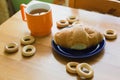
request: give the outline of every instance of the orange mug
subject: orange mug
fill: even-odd
[[[33,3],[35,2],[32,3],[31,1],[31,3],[27,5],[23,4],[20,5],[21,12],[23,21],[26,21],[29,29],[31,33],[31,35],[36,36],[41,36],[39,37],[45,36],[51,33],[52,23],[53,25],[52,20],[52,11],[50,5],[46,3],[37,2]]]

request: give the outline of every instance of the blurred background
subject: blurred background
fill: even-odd
[[[31,1],[33,0],[0,0],[0,24],[1,24],[14,14],[18,11],[20,10],[20,4],[25,3],[26,4],[30,2]],[[35,0],[37,1],[41,1],[51,3],[62,5],[65,5],[65,0]]]
[[[70,7],[79,9],[79,8],[91,11],[99,12],[104,14],[108,14],[116,16],[119,16],[120,18],[120,0],[35,0],[37,1],[41,1],[49,3],[51,3],[64,6],[68,6]],[[18,11],[19,11],[20,7],[20,4],[24,3],[27,4],[31,1],[34,1],[32,0],[0,0],[0,24],[1,24],[14,14]]]

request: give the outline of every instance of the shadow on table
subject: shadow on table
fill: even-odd
[[[61,55],[56,52],[52,49],[52,52],[55,58],[61,63],[65,65],[69,62],[72,62],[70,61],[74,62],[73,61],[78,62],[80,63],[85,62],[91,65],[92,65],[100,61],[104,55],[105,49],[104,49],[99,53],[93,56],[86,58],[78,59],[68,58]]]

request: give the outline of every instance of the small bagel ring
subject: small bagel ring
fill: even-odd
[[[13,53],[18,51],[18,44],[14,42],[10,43],[5,46],[5,52],[9,53]]]
[[[24,35],[21,39],[21,44],[24,45],[29,45],[35,42],[35,38],[33,36],[27,35],[25,37]]]
[[[63,28],[68,26],[69,24],[67,20],[60,20],[56,22],[58,28]]]
[[[86,63],[80,63],[82,64],[78,64],[76,68],[76,70],[79,76],[86,78],[90,78],[93,77],[94,72],[90,65]],[[88,71],[85,72],[84,70],[83,72],[83,68],[87,69]]]
[[[111,29],[107,30],[106,30],[105,34],[104,34],[106,39],[112,40],[117,38],[117,35],[115,31]]]
[[[35,54],[36,50],[36,48],[32,45],[27,45],[23,47],[22,51],[22,55],[25,56],[31,56]]]
[[[76,62],[69,62],[68,64],[67,62],[66,69],[69,73],[77,73],[76,70],[76,66],[80,63]]]
[[[78,21],[78,18],[75,16],[69,16],[67,19],[70,24],[72,24],[74,22]]]

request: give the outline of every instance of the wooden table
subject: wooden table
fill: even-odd
[[[41,37],[36,37],[36,41],[33,45],[35,46],[37,50],[35,55],[31,57],[27,58],[22,56],[21,53],[22,47],[20,43],[20,39],[23,35],[28,34],[30,34],[29,30],[28,30],[26,22],[22,21],[20,11],[18,12],[0,26],[0,80],[82,80],[78,77],[80,76],[70,74],[67,72],[65,67],[68,62],[73,61],[82,62],[86,62],[90,64],[93,67],[94,71],[94,78],[91,80],[119,80],[120,78],[120,32],[119,34],[120,28],[120,19],[119,17],[111,16],[106,14],[102,14],[94,12],[91,12],[79,9],[80,10],[61,6],[50,4],[52,8],[53,14],[53,19],[54,23],[52,29],[52,33],[48,36],[40,38]],[[104,49],[98,54],[94,56],[84,59],[72,59],[66,58],[57,54],[52,48],[51,45],[51,40],[54,33],[59,30],[56,26],[56,21],[62,19],[67,19],[65,18],[71,15],[75,15],[79,17],[80,21],[99,30],[100,30],[102,34],[106,29],[112,29],[116,30],[117,34],[117,39],[113,41],[106,41],[106,45]],[[14,42],[18,43],[20,47],[18,52],[13,54],[8,54],[4,53],[4,46],[10,42]]]
[[[69,0],[69,6],[75,8],[85,9],[91,11],[95,11],[103,13],[106,13],[117,16],[120,16],[119,12],[120,14],[120,1],[118,0]]]

